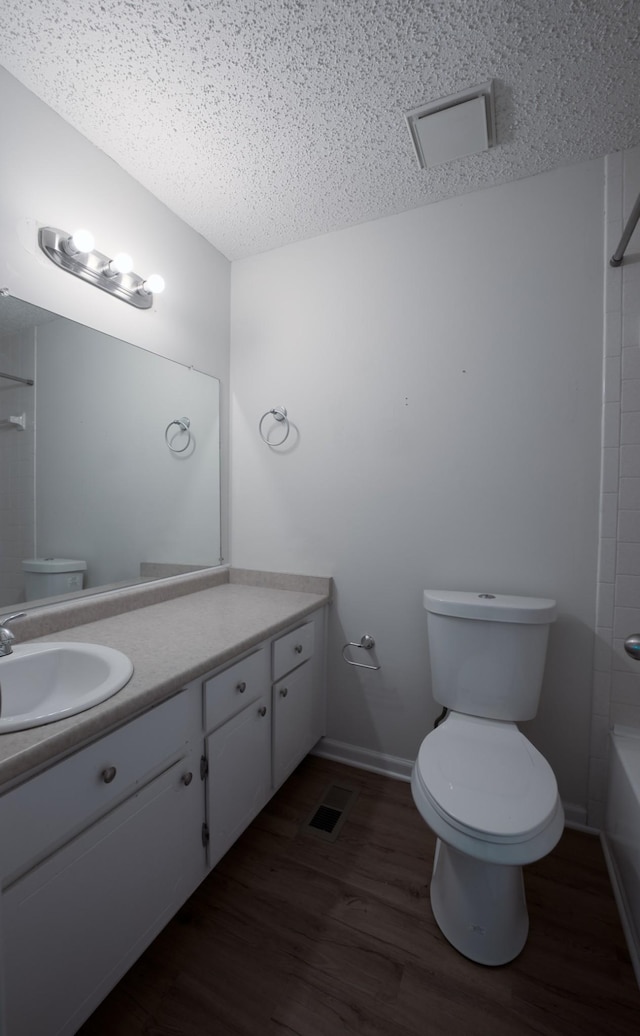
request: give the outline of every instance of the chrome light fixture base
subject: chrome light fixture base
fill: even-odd
[[[149,309],[153,304],[153,294],[146,291],[139,291],[146,280],[134,273],[117,273],[107,272],[111,258],[95,250],[70,254],[64,247],[70,237],[68,233],[52,227],[44,227],[39,230],[39,243],[41,248],[51,261],[63,269],[94,285],[139,309]]]

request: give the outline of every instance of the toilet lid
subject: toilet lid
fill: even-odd
[[[435,729],[423,742],[418,755],[417,768],[421,784],[436,810],[454,826],[484,835],[490,840],[514,840],[531,836],[546,826],[556,811],[558,800],[557,782],[549,764],[513,723],[450,713],[445,722]]]

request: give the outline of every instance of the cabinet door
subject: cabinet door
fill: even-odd
[[[201,836],[203,809],[202,785],[193,766],[200,757],[194,753],[173,766],[116,809],[6,889],[2,899],[6,1036],[65,1036],[73,1034],[157,934],[205,874]]]
[[[311,662],[306,662],[273,686],[273,788],[278,788],[321,736],[321,732],[317,727],[314,697],[314,676]]]
[[[207,797],[207,819],[209,830],[209,862],[212,867],[246,828],[266,803],[271,793],[271,774],[270,769],[271,735],[270,710],[267,697],[263,695],[239,714],[219,728],[206,739],[208,766]]]

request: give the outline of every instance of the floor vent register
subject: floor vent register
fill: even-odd
[[[330,785],[324,793],[320,802],[303,826],[304,832],[328,841],[335,841],[358,795],[357,790],[344,786]]]

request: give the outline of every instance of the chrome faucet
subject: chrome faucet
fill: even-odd
[[[13,632],[9,629],[7,624],[15,620],[26,616],[26,612],[22,612],[7,616],[7,617],[0,619],[0,657],[8,655],[12,653],[13,645],[15,638]]]

